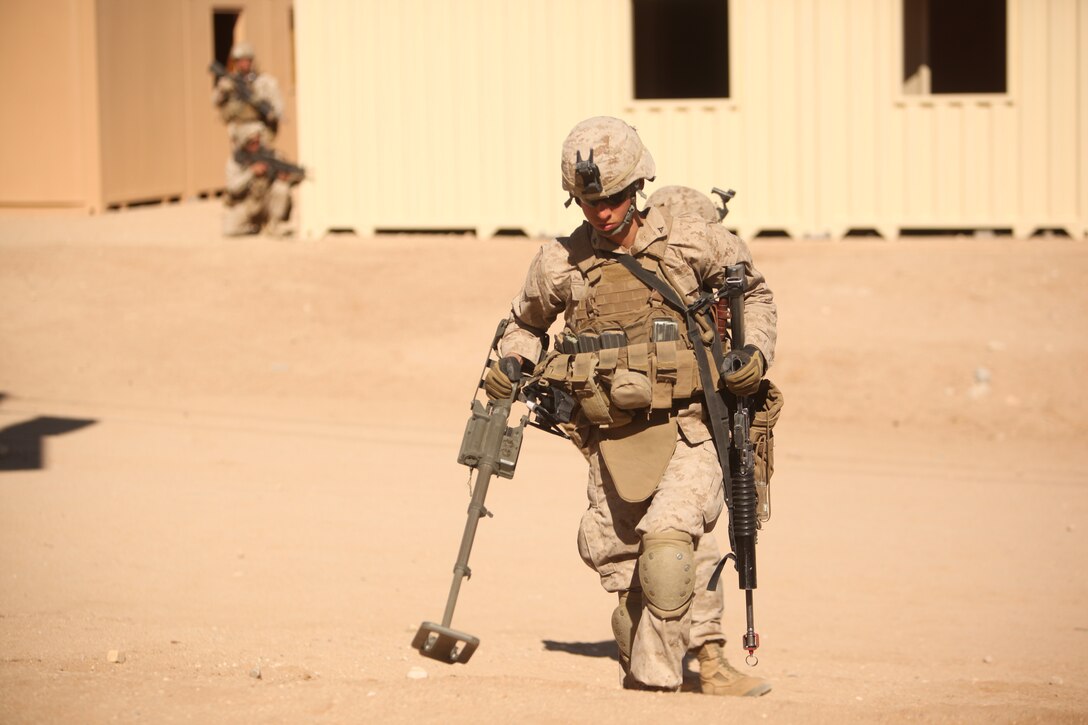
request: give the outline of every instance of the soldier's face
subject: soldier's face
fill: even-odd
[[[236,59],[235,64],[235,69],[240,73],[249,73],[252,66],[252,59],[248,57],[245,57]]]
[[[579,198],[578,203],[587,221],[600,233],[608,235],[618,230],[624,219],[630,206],[634,201],[631,194],[625,190],[612,196],[593,201],[584,201]]]
[[[246,140],[245,146],[246,150],[251,153],[254,153],[260,149],[261,142],[259,136],[253,136]]]

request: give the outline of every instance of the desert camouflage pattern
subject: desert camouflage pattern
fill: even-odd
[[[217,84],[212,94],[212,103],[219,111],[222,120],[227,124],[228,136],[233,141],[236,126],[246,122],[261,122],[261,116],[254,107],[237,97],[232,81],[224,77]],[[254,100],[258,102],[267,102],[271,109],[271,115],[274,120],[282,119],[284,110],[283,98],[276,79],[266,73],[253,73],[250,88]],[[275,137],[275,132],[262,122],[265,144],[271,144]]]
[[[667,228],[665,217],[659,209],[650,208],[629,252],[589,229],[592,245],[599,254],[638,254],[656,240],[668,236],[668,247],[664,263],[689,287],[681,292],[689,295],[718,288],[723,284],[726,265],[743,264],[746,270],[747,286],[745,305],[746,342],[758,347],[769,367],[773,364],[776,338],[777,312],[772,293],[763,276],[755,267],[747,243],[718,224],[708,224],[690,215],[674,218],[671,233]],[[517,354],[530,361],[539,361],[542,348],[539,338],[562,313],[569,320],[577,304],[587,293],[586,282],[572,259],[564,237],[545,242],[532,260],[522,289],[513,301],[510,322],[500,344],[502,355]]]
[[[564,190],[579,199],[591,200],[612,195],[639,180],[652,180],[656,172],[655,163],[649,151],[645,148],[635,129],[620,119],[609,117],[594,117],[581,122],[573,128],[563,144],[561,166]],[[592,150],[594,163],[600,168],[602,191],[596,194],[586,194],[581,179],[575,171],[577,159],[587,160]]]
[[[726,642],[726,636],[722,627],[722,618],[724,607],[723,582],[714,590],[707,590],[707,584],[722,556],[718,542],[714,534],[707,532],[697,543],[695,554],[696,572],[696,585],[691,607],[691,621],[689,650],[696,650],[705,643],[715,641]],[[726,523],[722,523],[723,531]]]
[[[238,149],[255,136],[259,138],[262,146],[267,146],[264,124],[258,121],[247,121],[234,124],[228,130],[229,135],[233,149]]]
[[[696,544],[697,586],[692,604],[679,619],[661,619],[644,607],[635,628],[627,677],[642,685],[675,689],[682,683],[682,660],[687,650],[709,641],[725,641],[721,628],[722,592],[705,592],[705,585],[719,557],[717,542],[705,533],[713,527],[724,506],[721,468],[699,401],[673,410],[678,430],[676,447],[651,498],[637,503],[621,499],[601,455],[595,428],[579,436],[579,448],[589,463],[588,504],[579,529],[579,551],[584,561],[598,573],[604,589],[614,593],[639,588],[636,564],[643,534],[673,529],[690,534]],[[747,341],[757,347],[770,365],[774,360],[777,314],[773,296],[761,273],[755,268],[747,244],[720,225],[689,214],[671,219],[658,208],[649,208],[629,252],[587,229],[596,254],[639,254],[660,238],[668,241],[663,265],[688,299],[722,285],[726,266],[743,263],[747,278],[745,314]],[[509,323],[498,347],[502,355],[516,354],[536,362],[542,353],[540,338],[562,314],[568,322],[579,301],[588,294],[587,282],[573,260],[565,237],[544,243],[531,263],[524,285],[513,301]]]
[[[689,213],[693,213],[709,223],[718,223],[720,218],[718,209],[710,198],[706,195],[693,188],[679,185],[669,185],[661,188],[653,192],[646,201],[646,207],[666,207],[673,216]]]
[[[251,59],[255,57],[255,50],[252,44],[243,40],[235,43],[231,49],[230,55],[232,59],[249,58]]]
[[[705,531],[715,523],[724,505],[721,473],[716,452],[710,440],[692,446],[680,435],[673,455],[652,498],[638,503],[625,502],[619,497],[596,444],[589,446],[588,507],[581,520],[578,538],[579,553],[584,561],[598,572],[604,589],[612,593],[640,588],[637,570],[641,536],[671,530],[686,532],[700,544]],[[658,687],[678,688],[682,680],[682,659],[691,644],[692,611],[689,606],[679,618],[662,619],[645,607],[636,625],[631,647],[630,674],[637,682]],[[701,633],[704,638],[714,633]]]
[[[223,235],[230,236],[256,234],[265,231],[274,234],[282,233],[291,211],[291,185],[286,181],[279,179],[271,179],[269,173],[258,177],[250,167],[241,165],[232,155],[228,159],[226,167],[226,192],[224,196],[225,210],[223,220]]]

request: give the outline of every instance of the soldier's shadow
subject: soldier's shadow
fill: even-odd
[[[80,419],[49,416],[40,416],[35,418],[0,429],[0,471],[35,470],[44,468],[44,438],[69,433],[90,426],[98,421],[91,419]],[[6,396],[0,393],[0,402]]]
[[[615,640],[610,640],[595,642],[563,642],[545,639],[542,642],[546,651],[553,652],[562,652],[587,657],[612,659],[618,663],[619,659],[617,646]],[[684,659],[683,666],[683,680],[680,690],[684,692],[699,692],[699,677],[697,669],[697,663],[689,653]]]
[[[618,661],[618,652],[615,640],[592,642],[563,642],[546,639],[542,640],[545,650],[563,652],[582,656],[598,658],[608,658]]]

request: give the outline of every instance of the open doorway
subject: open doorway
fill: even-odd
[[[230,59],[230,53],[235,41],[236,34],[241,24],[242,11],[237,9],[212,8],[212,33],[214,53],[214,59],[228,69],[232,70]]]

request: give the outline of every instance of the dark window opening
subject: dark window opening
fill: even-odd
[[[730,97],[729,70],[729,37],[728,0],[632,0],[634,47],[634,95],[636,99],[725,98]]]
[[[911,94],[1007,93],[1007,15],[1006,0],[903,0],[904,52],[904,91]]]
[[[234,10],[213,9],[212,14],[212,33],[214,53],[214,59],[225,67],[230,69],[230,52],[234,44],[235,30],[242,11]]]

